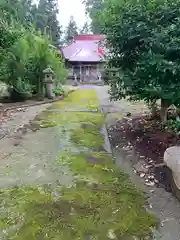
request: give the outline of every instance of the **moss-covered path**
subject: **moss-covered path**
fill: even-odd
[[[126,175],[118,168],[114,165],[111,154],[107,150],[105,142],[106,137],[103,130],[104,116],[99,109],[99,105],[95,90],[91,89],[80,89],[70,94],[67,98],[60,102],[56,103],[36,117],[35,121],[32,124],[40,125],[40,129],[35,133],[28,133],[22,145],[13,150],[13,154],[6,158],[6,160],[1,162],[0,175],[0,239],[7,240],[43,240],[47,239],[58,240],[92,240],[121,239],[126,240],[147,239],[151,232],[151,228],[155,225],[155,218],[144,210],[145,201],[141,194],[130,184]]]

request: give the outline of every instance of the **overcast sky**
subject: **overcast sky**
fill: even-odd
[[[74,18],[78,26],[78,27],[82,27],[84,23],[86,20],[85,11],[85,7],[82,3],[82,0],[58,0],[59,4],[59,21],[62,26],[65,27],[67,26],[71,15],[75,17]]]

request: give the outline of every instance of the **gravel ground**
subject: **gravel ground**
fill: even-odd
[[[24,125],[29,123],[29,121],[34,119],[36,115],[37,115],[51,105],[52,104],[45,104],[43,105],[39,105],[31,107],[25,108],[19,108],[12,110],[7,111],[7,114],[5,114],[4,121],[1,121],[0,124],[0,129],[5,132],[8,134],[4,137],[8,137],[14,135],[14,134],[18,128]]]
[[[23,134],[18,132],[17,133],[18,129],[22,129],[23,126],[28,124],[29,122],[30,121],[34,119],[36,115],[37,115],[43,111],[48,107],[50,106],[50,104],[46,104],[44,105],[40,105],[32,107],[26,108],[21,108],[11,111],[8,112],[0,123],[0,161],[2,161],[7,156],[12,155],[14,150],[15,150],[17,145],[19,145],[23,142],[23,138],[24,138]]]

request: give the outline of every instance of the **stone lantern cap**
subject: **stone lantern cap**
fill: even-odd
[[[44,70],[43,71],[44,74],[54,74],[54,71],[49,67]]]
[[[54,82],[53,81],[53,79],[54,71],[49,67],[47,68],[43,71],[44,77],[44,82],[47,83],[49,82],[50,83]]]

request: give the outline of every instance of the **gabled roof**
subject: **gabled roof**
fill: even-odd
[[[86,62],[101,62],[103,59],[103,57],[96,53],[98,52],[94,51],[91,51],[91,49],[85,48],[81,47],[83,48],[78,49],[71,57],[69,60],[69,61]]]
[[[104,35],[100,35],[88,34],[81,34],[83,35],[78,35],[74,36],[73,40],[76,41],[82,40],[85,41],[93,41],[91,40],[96,41],[103,41],[105,39]]]
[[[104,56],[102,50],[99,50],[99,40],[76,40],[69,45],[61,49],[66,60],[76,62],[99,62],[104,61]],[[75,38],[77,37],[76,35]]]

